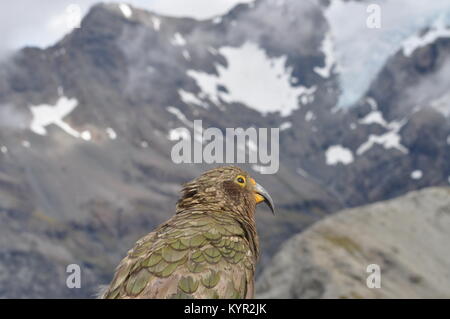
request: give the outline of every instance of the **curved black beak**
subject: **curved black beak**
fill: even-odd
[[[271,197],[267,191],[260,185],[256,183],[255,183],[254,187],[256,194],[256,196],[255,194],[257,204],[261,202],[265,202],[269,207],[271,210],[273,215],[275,215],[275,208],[274,203]]]

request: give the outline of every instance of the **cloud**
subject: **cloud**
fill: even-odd
[[[0,34],[2,34],[2,40],[0,44],[0,59],[6,56],[13,51],[26,46],[46,47],[55,43],[72,29],[68,26],[68,19],[72,19],[68,9],[69,5],[77,5],[81,10],[82,15],[86,14],[89,10],[91,6],[101,1],[98,0],[42,0],[38,1],[24,0],[16,0],[2,5],[2,10],[0,10]],[[125,2],[137,7],[151,10],[164,15],[175,16],[192,17],[198,19],[207,19],[225,13],[238,3],[251,2],[254,0],[189,0],[188,5],[186,0],[127,0]]]
[[[0,32],[2,35],[2,40],[0,46],[0,58],[8,54],[12,51],[19,49],[26,46],[32,46],[45,47],[53,44],[62,37],[69,31],[64,20],[67,7],[72,1],[52,1],[46,0],[42,1],[16,0],[16,1],[5,4],[0,12]],[[93,1],[83,0],[77,2],[85,13]]]

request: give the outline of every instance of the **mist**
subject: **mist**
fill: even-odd
[[[94,4],[103,2],[99,0],[61,0],[57,1],[45,0],[40,1],[24,0],[18,0],[11,2],[2,2],[0,5],[0,34],[2,34],[2,40],[0,44],[0,59],[25,46],[35,46],[43,48],[50,46],[56,42],[73,29],[67,22],[67,18],[68,14],[67,9],[69,5],[78,5],[81,10],[81,17],[85,15]],[[136,7],[146,9],[164,15],[179,17],[190,17],[198,19],[207,19],[225,13],[238,3],[247,3],[255,0],[189,0],[189,5],[186,5],[186,0],[129,0],[124,2]]]

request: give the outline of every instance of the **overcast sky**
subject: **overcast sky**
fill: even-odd
[[[59,39],[69,31],[67,26],[66,17],[66,11],[69,5],[74,4],[78,5],[81,9],[82,15],[86,13],[92,5],[102,1],[96,0],[16,0],[8,2],[6,1],[1,1],[0,8],[0,32],[1,36],[0,49],[0,57],[4,56],[12,51],[25,46],[34,46],[45,47],[55,43]],[[207,19],[225,13],[238,3],[247,3],[254,0],[128,0],[125,2],[134,6],[151,10],[165,15],[176,16],[187,16],[199,19]],[[103,1],[106,2],[119,2],[117,1]]]

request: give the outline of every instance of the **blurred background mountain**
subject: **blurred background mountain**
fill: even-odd
[[[322,1],[256,0],[238,4],[224,13],[212,17],[170,16],[122,3],[96,4],[89,8],[79,25],[49,47],[30,46],[1,52],[0,73],[0,297],[61,298],[92,297],[96,286],[110,281],[114,268],[134,242],[173,214],[180,185],[209,168],[208,164],[173,164],[169,152],[180,136],[177,128],[185,127],[192,131],[193,120],[202,118],[204,127],[280,127],[280,171],[275,175],[263,175],[258,165],[242,165],[271,192],[279,210],[275,218],[259,207],[258,228],[263,252],[258,271],[260,296],[281,297],[448,297],[449,292],[440,286],[448,281],[448,260],[440,255],[448,231],[450,167],[450,5],[444,1],[426,5],[411,0],[409,15],[398,10],[404,1],[381,1],[382,29],[369,29],[366,25],[368,3],[361,1]],[[365,294],[365,264],[379,262],[383,265],[396,263],[410,270],[396,287]],[[82,267],[82,289],[66,288],[66,265],[74,263]],[[287,268],[297,280],[281,289],[280,269]],[[434,188],[402,197],[395,202],[386,201],[429,186]],[[342,271],[335,264],[352,263],[352,256],[358,260]],[[423,254],[431,266],[421,266],[418,255]],[[318,272],[326,275],[308,289]],[[312,235],[318,231],[328,237],[318,240]],[[317,221],[311,229],[282,244]],[[20,37],[11,28],[7,38]],[[351,209],[376,202],[375,206]],[[324,248],[320,240],[329,242]]]
[[[449,239],[450,215],[450,188],[426,188],[391,200],[342,211],[317,223],[304,232],[289,239],[275,256],[258,280],[259,298],[450,298],[450,258],[447,245]],[[379,265],[381,273],[380,289],[369,289],[365,282],[373,271],[368,265]]]

